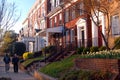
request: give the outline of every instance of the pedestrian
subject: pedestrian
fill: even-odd
[[[5,71],[8,72],[10,67],[10,62],[11,60],[8,54],[6,52],[6,54],[3,59],[3,60],[5,64]]]
[[[13,68],[15,73],[18,73],[18,65],[19,59],[17,55],[18,54],[14,54],[14,57],[12,59]]]

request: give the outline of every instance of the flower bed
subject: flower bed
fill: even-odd
[[[120,59],[120,49],[118,50],[114,50],[106,51],[108,50],[96,52],[90,52],[86,54],[81,55],[80,58],[96,58],[109,59]]]

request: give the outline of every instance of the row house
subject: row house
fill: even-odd
[[[34,37],[30,37],[29,34],[30,36],[29,32],[28,21],[27,17],[22,24],[23,26],[23,27],[19,32],[19,36],[18,41],[21,42],[25,43],[26,47],[26,51],[28,51],[33,52],[34,48],[33,47],[33,42],[35,42],[35,41]]]
[[[91,21],[89,16],[82,11],[77,9],[80,9],[78,8],[85,9],[83,2],[78,0],[73,0],[69,2],[71,3],[66,3],[61,0],[50,0],[51,10],[48,14],[47,17],[49,17],[49,25],[48,30],[50,30],[51,31],[50,36],[50,38],[49,43],[53,45],[53,44],[58,45],[62,45],[63,47],[66,46],[71,46],[72,48],[76,47],[80,47],[82,46],[87,47],[92,46],[92,34]]]
[[[34,4],[31,8],[29,12],[27,17],[23,23],[23,27],[20,31],[20,33],[21,41],[25,43],[26,45],[27,51],[34,52],[42,50],[40,49],[46,46],[46,41],[47,43],[46,36],[46,35],[44,31],[45,31],[46,27],[46,17],[45,17],[47,13],[47,9],[46,11],[47,7],[46,9],[47,1],[45,0],[36,0]]]
[[[105,36],[107,33],[107,26],[108,22],[107,21],[106,16],[104,13],[96,11],[98,14],[99,12],[99,27],[97,26],[91,18],[92,17],[95,21],[96,23],[97,19],[95,16],[95,14],[90,15],[85,13],[84,11],[90,11],[91,13],[91,9],[86,7],[86,4],[84,4],[83,0],[36,0],[35,4],[32,7],[28,14],[28,16],[24,22],[24,28],[21,30],[27,32],[25,33],[24,34],[24,38],[27,37],[27,39],[30,38],[35,38],[32,40],[28,40],[28,42],[29,48],[28,46],[29,51],[40,51],[43,47],[51,45],[57,46],[61,46],[65,48],[65,47],[70,46],[72,49],[78,47],[87,47],[96,46],[101,47],[99,46],[104,46],[105,44],[100,32],[99,33],[98,28]],[[119,36],[120,27],[119,24],[120,21],[119,16],[120,16],[119,9],[119,3],[113,0],[109,0],[112,5],[114,4],[113,9],[111,7],[110,17],[111,35],[109,39],[109,46],[112,46],[115,39],[115,38]],[[23,32],[20,32],[22,35],[23,37]],[[25,27],[26,25],[26,29]]]

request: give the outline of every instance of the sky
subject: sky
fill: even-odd
[[[19,31],[22,27],[22,23],[27,17],[29,11],[33,4],[34,4],[35,0],[13,0],[9,0],[7,1],[13,2],[14,1],[14,2],[16,5],[17,11],[18,9],[18,14],[20,11],[21,15],[21,16],[19,20],[13,28],[12,26],[12,30],[15,30],[16,33],[19,33]]]

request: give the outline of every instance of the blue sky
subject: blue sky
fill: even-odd
[[[11,28],[16,31],[14,32],[17,32],[17,34],[22,27],[22,25],[21,25],[23,21],[24,21],[27,16],[29,11],[33,4],[34,4],[35,0],[7,0],[11,2],[12,1],[14,1],[17,7],[18,12],[21,12],[21,16],[19,20],[16,24],[15,27]]]

